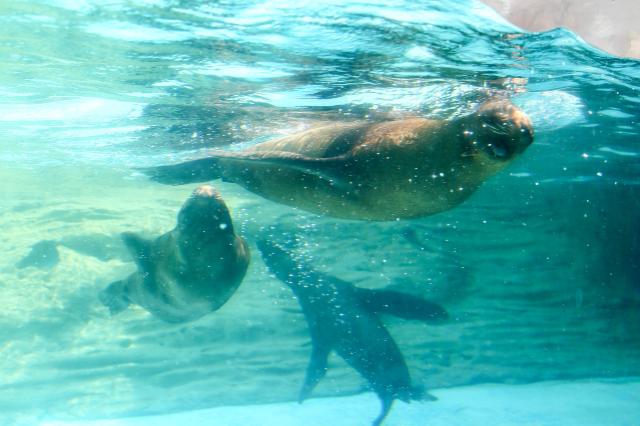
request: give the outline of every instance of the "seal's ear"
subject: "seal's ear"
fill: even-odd
[[[126,232],[121,235],[122,240],[132,256],[137,265],[143,270],[146,270],[150,264],[151,260],[151,246],[152,242],[133,233],[129,232]]]

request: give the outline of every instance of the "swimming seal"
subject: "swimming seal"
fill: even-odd
[[[382,403],[382,411],[372,424],[379,426],[388,413],[395,399],[407,401],[424,398],[435,399],[420,388],[412,385],[408,369],[402,354],[391,336],[378,317],[380,313],[389,314],[408,319],[416,319],[429,322],[439,322],[447,318],[447,313],[441,306],[411,295],[389,290],[375,290],[359,288],[339,279],[316,271],[299,259],[295,259],[280,246],[267,240],[259,240],[257,244],[266,265],[273,274],[291,288],[300,304],[308,325],[312,342],[312,351],[304,382],[299,397],[299,403],[307,398],[326,372],[330,352],[334,350],[352,367],[366,379]]]
[[[234,233],[232,221],[225,203],[213,187],[206,185],[196,189],[180,210],[175,228],[152,241],[144,239],[132,233],[123,233],[122,239],[136,262],[138,270],[125,279],[113,283],[100,293],[100,299],[114,314],[124,310],[132,303],[138,304],[156,316],[168,322],[181,322],[194,320],[219,308],[233,295],[245,275],[250,259],[249,249],[245,241]]]
[[[222,178],[270,200],[319,214],[348,219],[384,221],[425,216],[453,208],[466,199],[488,178],[502,169],[527,148],[533,141],[533,129],[530,121],[524,113],[507,100],[493,100],[485,103],[475,113],[448,121],[417,118],[376,123],[336,123],[261,143],[240,152],[214,151],[206,157],[179,164],[143,169],[151,178],[163,183],[176,185]]]

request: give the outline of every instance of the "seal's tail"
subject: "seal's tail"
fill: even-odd
[[[110,311],[111,315],[119,313],[127,309],[130,303],[125,290],[125,280],[121,280],[112,283],[100,292],[98,296],[100,300]]]
[[[164,184],[173,185],[180,185],[197,182],[205,182],[221,178],[221,170],[218,158],[211,157],[193,160],[173,165],[169,165],[145,168],[139,169],[153,180]]]

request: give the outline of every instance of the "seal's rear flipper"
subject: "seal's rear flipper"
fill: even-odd
[[[197,182],[205,182],[221,178],[221,171],[218,159],[213,157],[199,159],[185,162],[173,165],[159,166],[139,169],[141,172],[149,176],[151,179],[160,183],[171,185],[180,185]]]
[[[130,303],[130,302],[126,294],[125,280],[121,280],[112,283],[99,293],[99,300],[109,309],[111,314],[114,315],[127,309]]]
[[[325,375],[327,370],[328,357],[331,349],[321,347],[314,343],[312,349],[311,359],[306,372],[305,381],[300,392],[298,402],[301,403],[307,398],[318,383]]]
[[[368,310],[375,313],[389,314],[400,318],[412,320],[418,320],[428,322],[438,322],[448,318],[448,312],[440,305],[412,295],[390,290],[377,290],[354,287],[355,293],[363,307]]]
[[[379,416],[373,421],[372,426],[380,426],[388,414],[393,404],[394,398],[389,396],[385,396],[379,395],[382,405],[382,410]]]

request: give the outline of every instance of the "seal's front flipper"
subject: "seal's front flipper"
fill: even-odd
[[[331,349],[321,347],[316,344],[313,344],[311,358],[306,372],[305,381],[301,389],[298,402],[301,403],[307,398],[318,383],[325,375],[327,370],[328,358]]]
[[[371,312],[378,313],[389,314],[400,318],[412,320],[418,320],[428,322],[438,322],[448,319],[448,312],[440,305],[412,295],[390,290],[377,290],[354,287],[356,295],[363,307]]]
[[[160,183],[171,185],[182,185],[197,182],[205,182],[221,178],[221,171],[217,157],[209,157],[200,159],[185,162],[173,165],[169,165],[145,168],[140,169],[144,174],[148,175],[151,179]]]
[[[100,292],[98,296],[100,301],[109,309],[111,314],[114,315],[127,309],[130,303],[130,302],[126,294],[126,280],[121,280],[112,283],[106,288]]]
[[[139,268],[144,272],[148,272],[151,264],[151,253],[152,241],[146,239],[130,232],[123,232],[121,237],[125,245]]]
[[[382,409],[380,415],[373,421],[372,426],[380,426],[388,414],[393,404],[394,399],[389,396],[384,396],[379,395],[382,405]]]
[[[345,158],[341,156],[331,157],[311,157],[291,152],[276,152],[266,151],[238,152],[220,151],[215,153],[215,156],[226,164],[229,163],[244,164],[248,165],[253,164],[258,164],[264,166],[272,166],[276,169],[293,170],[322,179],[329,182],[336,187],[345,187],[350,185],[348,177],[348,170],[345,170],[346,165]]]

